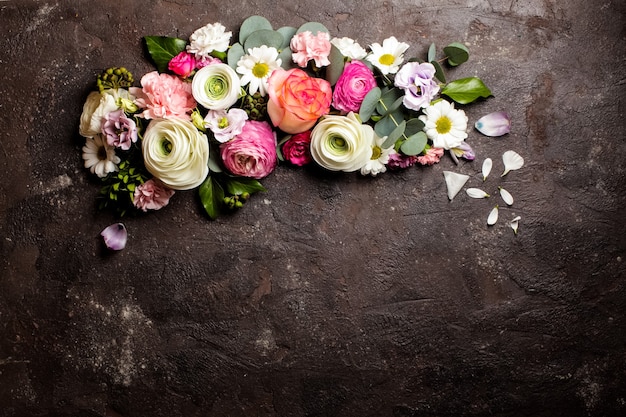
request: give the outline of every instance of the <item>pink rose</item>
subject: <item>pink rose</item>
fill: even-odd
[[[279,128],[287,133],[294,134],[303,132],[310,129],[322,115],[328,114],[332,97],[332,90],[328,81],[318,78],[311,77],[301,69],[295,68],[287,71],[280,68],[274,70],[268,81],[268,90],[269,100],[267,106],[267,110],[274,126]]]
[[[184,78],[188,77],[195,71],[196,67],[196,57],[192,54],[183,51],[171,59],[168,65],[168,69],[178,75]]]
[[[248,120],[244,126],[241,133],[231,140],[220,145],[220,149],[222,160],[228,171],[235,175],[259,179],[263,178],[269,175],[277,165],[278,161],[276,151],[276,135],[269,124],[270,123]]]
[[[301,67],[305,68],[310,60],[314,60],[317,67],[320,68],[324,66],[328,66],[331,62],[327,59],[331,50],[331,46],[329,34],[325,32],[319,32],[314,37],[310,31],[304,31],[293,36],[290,42],[290,47],[293,51],[292,58],[294,62]]]
[[[293,136],[282,145],[282,152],[284,159],[293,164],[299,166],[305,165],[311,162],[312,158],[310,150],[311,136],[311,130],[306,131]]]
[[[345,64],[343,72],[336,83],[333,95],[333,106],[338,110],[346,113],[351,112],[358,112],[362,102],[369,91],[376,86],[376,81],[372,72],[362,61],[355,60]]]
[[[159,74],[156,70],[143,76],[141,80],[142,88],[130,87],[130,93],[136,96],[136,102],[137,106],[145,110],[137,116],[148,119],[171,118],[178,118],[190,120],[190,114],[196,106],[196,102],[193,97],[190,83],[185,82],[176,76],[165,74]]]
[[[444,148],[439,148],[432,147],[427,149],[425,155],[421,155],[417,157],[417,162],[423,165],[432,165],[439,162],[444,153]]]
[[[136,188],[134,193],[133,204],[138,208],[146,212],[148,209],[157,210],[167,205],[170,199],[175,192],[160,181],[154,179],[150,179]]]

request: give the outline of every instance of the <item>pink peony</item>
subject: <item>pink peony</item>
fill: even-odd
[[[310,60],[314,60],[317,67],[319,68],[330,65],[328,58],[331,50],[331,46],[329,34],[325,32],[319,32],[314,37],[310,31],[304,31],[293,36],[290,42],[290,46],[293,52],[292,58],[295,63],[301,67],[305,68]]]
[[[425,155],[421,155],[417,157],[417,162],[423,165],[432,165],[439,162],[444,153],[444,148],[439,148],[432,147],[427,149]]]
[[[188,77],[195,71],[196,67],[196,57],[192,54],[183,51],[171,59],[168,65],[168,69],[178,75],[184,78]]]
[[[157,210],[167,205],[170,199],[175,192],[160,181],[154,179],[150,179],[136,188],[134,193],[133,204],[138,208],[146,212],[148,209]]]
[[[232,174],[251,178],[260,179],[269,175],[277,165],[278,161],[276,151],[276,135],[269,124],[270,123],[248,120],[244,126],[240,134],[228,142],[221,144],[220,149],[222,159],[225,166]]]
[[[307,131],[300,133],[293,136],[282,145],[282,152],[284,159],[294,165],[301,166],[305,165],[311,162],[312,158],[310,150],[311,136],[311,131]]]
[[[362,61],[355,60],[345,64],[343,72],[336,83],[333,95],[333,106],[338,110],[346,113],[351,112],[358,112],[362,102],[369,91],[376,86],[376,81],[372,72]]]
[[[196,106],[196,102],[193,97],[192,93],[191,84],[185,82],[176,76],[165,74],[159,74],[156,70],[143,76],[141,80],[142,88],[131,87],[130,92],[137,97],[135,101],[138,107],[145,109],[139,116],[147,119],[178,118],[190,120],[190,114]]]

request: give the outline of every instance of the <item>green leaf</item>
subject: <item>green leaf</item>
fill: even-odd
[[[249,35],[259,30],[273,30],[271,23],[265,18],[257,15],[253,15],[244,20],[240,28],[239,37],[239,44],[244,45]]]
[[[144,39],[149,53],[156,66],[158,71],[162,73],[167,71],[170,60],[181,52],[185,50],[186,43],[183,39],[161,36],[146,36]]]
[[[435,61],[436,59],[436,50],[435,43],[431,43],[431,44],[428,51],[427,60],[429,62]]]
[[[421,120],[417,118],[414,118],[407,121],[406,126],[405,134],[406,136],[410,136],[423,130],[424,126],[424,124]]]
[[[381,96],[380,100],[377,104],[376,111],[381,115],[385,115],[390,113],[396,110],[399,106],[399,103],[394,109],[394,106],[399,98],[400,99],[404,96],[404,92],[398,88],[392,88]]]
[[[286,26],[278,29],[277,32],[279,32],[283,37],[283,43],[280,48],[280,50],[286,49],[290,47],[290,42],[292,37],[296,34],[297,30],[297,29],[293,27]]]
[[[199,195],[204,208],[209,217],[213,220],[220,216],[221,211],[220,209],[223,203],[224,196],[224,192],[222,187],[212,176],[208,176],[199,188]]]
[[[247,51],[252,48],[259,47],[263,45],[276,48],[278,51],[283,43],[283,36],[279,32],[272,30],[262,29],[254,32],[249,35],[244,43],[244,50]]]
[[[263,192],[267,191],[259,181],[255,179],[242,177],[234,177],[226,179],[225,184],[226,192],[230,195],[240,195],[246,192],[252,194],[259,191]]]
[[[281,60],[281,67],[286,70],[293,68],[295,64],[293,63],[292,56],[292,52],[290,48],[285,48],[280,52],[278,56]]]
[[[461,79],[448,83],[441,91],[441,94],[447,96],[451,99],[460,104],[468,104],[480,98],[487,98],[492,94],[488,87],[483,82],[479,77],[469,77]]]
[[[406,121],[403,120],[388,136],[382,146],[383,150],[393,146],[398,139],[404,134],[406,127]]]
[[[208,166],[210,171],[215,173],[219,173],[223,171],[222,170],[219,160],[220,162],[219,149],[216,147],[212,147],[212,148],[209,155]]]
[[[318,32],[324,32],[329,33],[329,30],[322,24],[318,22],[307,22],[298,28],[297,33],[301,33],[309,30],[314,37]]]
[[[344,56],[335,45],[331,45],[331,50],[329,56],[330,65],[327,67],[326,78],[331,85],[335,85],[337,81],[340,77],[343,72],[345,65]]]
[[[367,122],[371,117],[375,110],[379,100],[381,97],[381,90],[379,87],[375,87],[368,92],[361,104],[359,112],[359,116],[362,122],[363,123]]]
[[[376,133],[380,137],[389,136],[402,122],[404,120],[401,112],[397,111],[385,116],[375,124],[374,128]]]
[[[400,149],[405,155],[411,156],[418,155],[422,153],[427,143],[427,135],[423,132],[419,132],[409,137],[401,146]]]
[[[465,62],[469,59],[469,51],[467,47],[460,43],[456,42],[451,44],[444,48],[443,52],[447,55],[449,65],[453,66],[457,66]]]
[[[430,62],[435,68],[436,72],[435,73],[435,78],[437,78],[440,82],[445,83],[446,81],[445,75],[444,71],[439,62],[438,62],[434,60]]]
[[[235,43],[229,48],[227,57],[227,61],[229,66],[236,70],[238,61],[246,54],[243,47],[240,43]]]

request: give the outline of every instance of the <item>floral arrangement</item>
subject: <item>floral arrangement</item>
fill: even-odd
[[[209,24],[193,32],[188,41],[173,37],[148,36],[143,39],[157,69],[142,76],[137,87],[131,73],[123,67],[109,68],[97,77],[97,89],[87,97],[80,120],[80,134],[87,141],[82,149],[85,167],[102,180],[99,208],[110,208],[121,214],[157,210],[165,206],[177,191],[196,189],[209,219],[242,207],[252,194],[266,190],[261,183],[281,162],[298,167],[313,163],[329,171],[357,172],[372,176],[417,165],[437,164],[446,151],[458,164],[458,158],[475,159],[472,149],[467,142],[468,116],[454,104],[465,105],[492,95],[489,89],[478,76],[448,81],[443,68],[457,66],[469,60],[469,52],[464,44],[453,43],[445,47],[440,58],[434,43],[429,46],[426,60],[404,57],[410,45],[392,37],[364,48],[353,39],[333,37],[321,23],[309,22],[299,27],[282,27],[275,30],[266,18],[252,15],[241,24],[237,41],[221,23]],[[507,113],[499,112],[482,117],[474,126],[489,137],[509,133],[510,121]]]

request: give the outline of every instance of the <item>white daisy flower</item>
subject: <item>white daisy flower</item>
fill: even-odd
[[[371,53],[366,59],[379,69],[384,75],[389,74],[393,74],[397,72],[404,59],[403,55],[410,45],[404,42],[400,42],[393,36],[384,40],[382,46],[377,43],[370,44]]]
[[[264,97],[267,92],[267,80],[273,71],[281,66],[282,61],[278,56],[278,52],[276,48],[264,45],[249,49],[248,54],[243,56],[238,62],[236,72],[242,75],[240,82],[242,86],[249,84],[249,93],[254,95],[257,91]]]
[[[343,55],[353,60],[360,60],[364,59],[367,55],[366,50],[359,45],[356,41],[350,38],[346,37],[340,38],[333,38],[330,42],[336,47],[337,47],[342,54]]]
[[[444,100],[440,100],[424,109],[423,108],[424,115],[418,117],[423,121],[425,125],[424,130],[428,138],[433,141],[433,146],[439,148],[443,148],[447,150],[461,146],[464,140],[469,135],[466,133],[468,118],[463,110],[454,109],[454,104]]]
[[[114,147],[109,146],[100,134],[87,138],[85,144],[82,149],[83,153],[82,157],[84,161],[84,167],[90,169],[91,173],[95,174],[100,178],[104,177],[111,172],[118,171],[118,164],[121,162],[120,157],[116,156]]]
[[[375,133],[374,138],[374,143],[372,146],[372,155],[369,161],[362,167],[360,171],[362,175],[369,175],[376,176],[377,174],[386,172],[386,165],[389,161],[390,155],[396,153],[393,146],[383,149],[382,146],[387,137],[379,138]]]
[[[190,43],[187,47],[187,52],[203,57],[207,57],[212,51],[225,52],[228,48],[232,32],[226,32],[224,26],[218,22],[214,24],[209,24],[195,31],[189,38]]]

